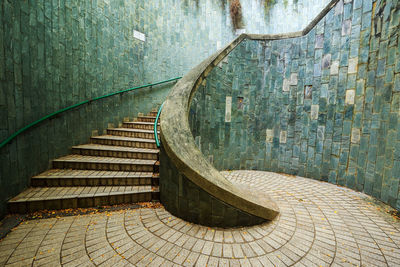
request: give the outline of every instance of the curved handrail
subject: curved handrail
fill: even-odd
[[[189,114],[190,104],[194,94],[210,72],[216,66],[236,47],[245,39],[258,40],[275,40],[301,37],[309,33],[314,26],[324,17],[339,0],[332,0],[312,22],[302,31],[285,34],[268,35],[252,34],[242,34],[225,47],[212,55],[187,73],[172,89],[169,94],[162,110],[161,133],[161,137],[165,151],[178,170],[182,174],[195,184],[213,196],[222,201],[249,214],[266,219],[272,219],[278,214],[279,210],[275,203],[270,200],[268,196],[263,196],[257,195],[246,188],[235,185],[222,176],[205,158],[199,149],[195,144],[194,139],[189,126]]]
[[[160,148],[160,142],[158,136],[157,126],[158,122],[164,103],[163,102],[159,109],[155,120],[154,127],[154,134],[157,148]]]
[[[20,129],[0,143],[0,149],[15,138],[20,134],[31,128],[36,125],[46,120],[66,111],[70,110],[85,104],[102,99],[127,92],[143,88],[150,87],[157,85],[158,85],[181,79],[183,77],[175,77],[177,78],[173,78],[154,83],[139,86],[120,91],[112,93],[81,102],[68,107],[64,108],[52,113],[45,116],[31,123]]]

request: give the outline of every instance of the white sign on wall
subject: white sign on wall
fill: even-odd
[[[138,31],[134,30],[134,38],[135,38],[141,41],[145,42],[146,38],[145,34]]]

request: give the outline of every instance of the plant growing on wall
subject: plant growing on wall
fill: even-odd
[[[265,14],[267,14],[272,7],[272,6],[276,4],[277,0],[264,0],[264,4]]]
[[[243,21],[242,12],[242,8],[239,0],[231,0],[230,3],[230,14],[232,21],[232,22],[234,29],[238,29],[243,27]]]

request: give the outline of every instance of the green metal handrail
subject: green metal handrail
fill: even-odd
[[[143,88],[150,87],[161,84],[181,79],[183,77],[177,77],[171,79],[165,80],[158,82],[139,86],[116,92],[105,95],[91,99],[92,100],[86,100],[80,103],[64,108],[52,113],[45,116],[40,119],[33,122],[27,125],[16,132],[3,141],[2,141],[0,145],[0,149],[19,135],[32,127],[46,120],[66,111],[70,110],[82,105],[95,101],[109,97],[127,92]]]
[[[161,114],[162,106],[163,108],[164,102],[160,107],[157,114],[154,125],[154,132],[157,149],[158,148],[160,147],[160,142],[158,137],[157,126],[160,114]]]

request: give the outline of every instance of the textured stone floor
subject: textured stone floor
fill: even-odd
[[[256,171],[223,172],[231,181],[248,185],[263,194],[268,193],[277,203],[281,212],[278,218],[272,222],[252,227],[232,229],[214,229],[188,223],[173,216],[161,208],[145,208],[67,217],[25,221],[17,227],[4,239],[0,243],[0,265],[13,266],[98,266],[169,266],[173,265],[222,266],[363,266],[400,266],[400,222],[383,211],[385,207],[371,203],[371,199],[362,194],[330,184],[303,178]]]

